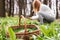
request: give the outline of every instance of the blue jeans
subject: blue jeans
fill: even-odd
[[[39,20],[41,24],[46,21],[46,22],[50,22],[49,23],[54,21],[56,19],[48,14],[38,12],[40,13],[38,13],[39,17],[38,20]]]

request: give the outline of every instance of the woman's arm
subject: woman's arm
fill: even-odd
[[[38,19],[39,15],[38,17],[38,14],[35,15],[31,17],[29,18],[33,20],[34,20]]]

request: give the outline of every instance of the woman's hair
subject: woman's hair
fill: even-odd
[[[40,8],[40,4],[41,4],[39,0],[34,0],[32,3],[32,11],[31,15],[33,16],[33,15],[37,10],[38,12]]]
[[[35,1],[34,4],[35,10],[36,8],[38,12],[40,7],[40,2],[39,1]]]

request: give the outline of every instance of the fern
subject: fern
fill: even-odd
[[[10,26],[8,29],[10,40],[16,40],[16,37],[14,32]]]

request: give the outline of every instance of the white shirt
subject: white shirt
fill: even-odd
[[[55,14],[53,12],[47,5],[43,4],[42,3],[38,12],[48,14],[50,14],[48,15],[55,18]],[[38,13],[34,13],[36,14],[30,18],[32,19],[38,19],[39,15]]]
[[[38,12],[43,13],[44,13],[48,14],[53,17],[55,17],[55,15],[53,11],[53,10],[50,9],[47,5],[43,4],[41,4],[40,11]]]

